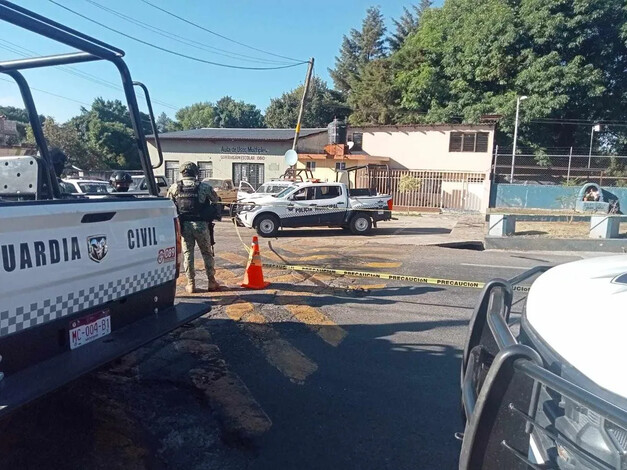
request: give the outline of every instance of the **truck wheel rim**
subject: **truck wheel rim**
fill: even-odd
[[[260,227],[261,231],[265,233],[269,233],[273,231],[274,229],[274,222],[271,220],[265,219],[267,220],[263,220],[260,224]]]
[[[367,219],[363,218],[358,218],[355,222],[355,226],[358,231],[363,231],[367,229],[368,223]]]

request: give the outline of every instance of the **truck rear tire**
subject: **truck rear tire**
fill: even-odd
[[[350,222],[350,230],[353,234],[358,235],[364,235],[368,234],[371,230],[372,226],[372,222],[370,217],[363,213],[356,213],[352,218]]]
[[[270,214],[266,214],[260,216],[255,223],[255,227],[258,234],[263,237],[274,237],[278,232],[280,224],[279,219],[275,216]]]

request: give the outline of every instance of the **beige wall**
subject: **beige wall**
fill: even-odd
[[[485,172],[490,170],[494,137],[494,128],[490,125],[463,126],[432,126],[363,128],[353,127],[349,128],[349,136],[354,132],[363,132],[363,151],[373,156],[390,157],[390,168],[406,169],[471,171]],[[487,152],[480,153],[468,152],[449,152],[449,141],[451,132],[489,132]]]
[[[313,177],[321,181],[326,182],[335,182],[336,175],[335,168],[335,160],[329,159],[324,160],[312,160],[316,162],[316,168],[313,172]],[[297,165],[297,169],[306,168],[306,163],[303,161],[299,161]],[[351,162],[347,162],[347,166],[352,166]]]
[[[257,163],[264,164],[264,181],[279,178],[285,171],[287,167],[284,162],[284,153],[292,147],[292,141],[227,141],[162,139],[161,144],[165,161],[183,161],[202,162],[211,161],[213,166],[213,178],[233,178],[233,163]],[[302,138],[298,147],[322,148],[326,144],[327,134],[323,133]],[[154,141],[148,140],[148,149],[153,164],[159,162]],[[165,164],[154,171],[156,175],[165,175]]]

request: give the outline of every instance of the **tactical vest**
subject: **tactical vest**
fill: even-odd
[[[184,185],[182,181],[177,182],[178,191],[176,197],[176,204],[179,215],[180,221],[197,221],[202,220],[201,213],[201,204],[199,200],[199,184],[197,181],[192,185]]]

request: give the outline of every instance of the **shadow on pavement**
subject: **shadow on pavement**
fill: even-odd
[[[157,469],[164,468],[243,469],[377,469],[456,468],[459,446],[453,434],[461,429],[458,385],[461,350],[449,344],[435,344],[433,334],[437,329],[465,327],[467,319],[450,319],[368,324],[341,324],[347,335],[336,348],[322,341],[327,325],[308,325],[295,321],[268,321],[262,327],[289,343],[318,366],[303,384],[292,383],[264,355],[264,330],[254,323],[255,340],[241,327],[247,324],[224,319],[201,318],[113,364],[81,379],[15,413],[0,425],[0,469],[32,468]],[[268,431],[245,448],[229,445],[220,437],[222,418],[213,403],[196,389],[188,376],[190,370],[207,366],[201,357],[173,347],[173,342],[191,332],[220,348],[216,350],[243,382],[273,423]],[[336,305],[345,302],[389,305],[385,299],[345,299],[324,295],[315,305]],[[126,362],[137,363],[120,374],[115,369]],[[301,299],[292,299],[309,305],[305,290]]]
[[[294,237],[298,238],[317,237],[327,237],[331,236],[336,237],[360,237],[342,229],[328,228],[330,229],[289,229],[281,230],[276,236],[277,239]],[[424,235],[449,234],[451,229],[435,227],[381,227],[373,228],[369,236],[386,235]]]
[[[318,365],[317,371],[308,377],[304,385],[292,384],[263,358],[252,342],[241,342],[241,329],[231,320],[206,320],[214,338],[231,365],[244,380],[273,421],[273,427],[260,439],[257,454],[251,460],[248,468],[261,470],[281,468],[316,469],[456,469],[460,446],[453,433],[463,430],[460,416],[459,373],[461,352],[457,347],[420,340],[420,336],[435,329],[466,326],[467,320],[422,321],[373,325],[366,324],[342,325],[348,334],[337,349],[326,345],[303,324],[291,321],[270,323],[270,327],[289,341]],[[326,327],[320,326],[322,337]]]

